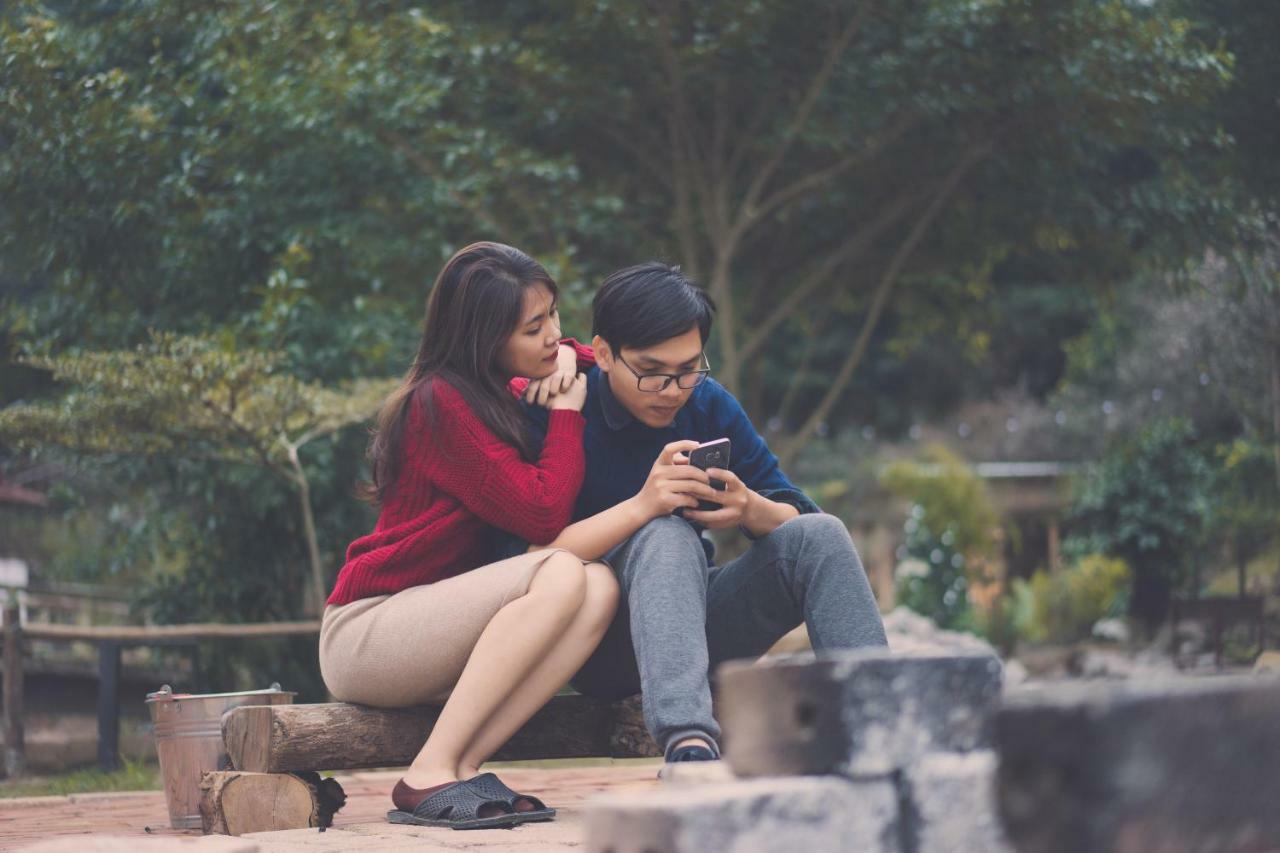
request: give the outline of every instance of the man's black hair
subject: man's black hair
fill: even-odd
[[[593,299],[593,333],[607,341],[615,353],[626,347],[643,349],[681,335],[697,326],[704,347],[710,334],[715,306],[710,296],[686,277],[678,267],[652,261],[616,271],[605,280]]]

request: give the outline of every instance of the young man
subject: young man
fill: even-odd
[[[719,726],[713,717],[709,673],[724,660],[758,657],[784,634],[804,621],[815,649],[886,646],[885,632],[865,572],[843,522],[822,511],[787,478],[735,398],[710,377],[705,351],[715,305],[675,267],[648,262],[613,274],[604,282],[593,303],[593,347],[598,365],[587,374],[586,477],[575,507],[575,520],[593,516],[637,495],[668,444],[681,440],[709,441],[727,437],[731,440],[730,468],[707,472],[727,487],[715,497],[722,508],[657,517],[605,556],[620,580],[624,601],[603,642],[571,683],[584,694],[613,699],[641,693],[647,726],[669,761],[718,759]],[[700,531],[738,526],[753,542],[744,555],[717,568],[711,542]],[[528,413],[537,428],[544,429],[545,409],[537,406]]]

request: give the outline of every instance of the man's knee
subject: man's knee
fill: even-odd
[[[625,576],[639,571],[647,575],[662,572],[695,570],[703,573],[707,569],[706,556],[698,532],[687,522],[675,516],[662,516],[647,523],[628,539],[621,567]]]
[[[814,547],[850,546],[852,544],[848,530],[840,518],[826,513],[802,514],[787,521],[775,530],[773,533],[796,549],[807,546]]]
[[[820,572],[866,574],[845,523],[838,517],[823,513],[801,515],[786,522],[774,531],[773,535],[782,534],[776,545],[784,561],[779,565],[789,565],[806,584]]]
[[[630,541],[632,550],[643,549],[675,549],[704,554],[699,535],[689,523],[675,516],[661,516],[648,522],[633,535]]]

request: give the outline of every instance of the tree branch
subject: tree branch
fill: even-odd
[[[756,354],[776,329],[826,283],[839,267],[866,251],[904,216],[921,196],[920,192],[912,193],[905,192],[900,194],[870,223],[851,235],[842,247],[829,254],[815,270],[809,274],[803,282],[788,293],[742,345],[739,355],[744,359]]]
[[[634,132],[623,133],[615,126],[605,125],[601,131],[613,142],[628,152],[651,176],[670,189],[673,185],[670,171],[662,166],[660,159],[634,138]]]
[[[919,123],[919,117],[905,112],[895,120],[884,133],[873,136],[860,150],[823,169],[813,172],[772,194],[753,208],[744,207],[738,225],[745,231],[762,219],[788,206],[811,191],[818,189],[855,166],[870,160],[902,137],[906,132]]]
[[[840,58],[851,43],[875,4],[866,0],[833,43],[801,101],[796,113],[773,154],[753,179],[743,200],[741,209],[745,211],[755,207],[765,187],[776,171],[796,138],[807,123],[811,114],[838,64]]]
[[[789,439],[779,455],[780,459],[790,462],[798,452],[801,446],[827,416],[847,385],[863,357],[886,304],[889,294],[906,264],[934,221],[950,201],[965,175],[991,151],[991,140],[985,140],[969,149],[947,176],[938,192],[890,261],[877,286],[868,311],[853,347],[823,398],[798,431]]]

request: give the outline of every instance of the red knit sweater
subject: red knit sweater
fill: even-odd
[[[434,382],[434,434],[427,431],[425,410],[412,405],[405,430],[399,479],[382,505],[374,532],[351,543],[328,604],[341,605],[363,598],[393,593],[456,575],[484,564],[484,532],[493,525],[534,543],[548,543],[569,524],[574,503],[585,473],[582,438],[585,420],[577,410],[552,410],[543,450],[536,465],[524,461],[516,448],[502,441],[480,421],[457,390],[445,382]],[[591,351],[577,344],[580,360]]]

